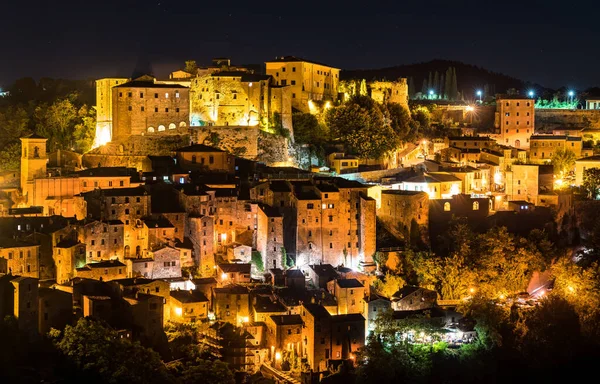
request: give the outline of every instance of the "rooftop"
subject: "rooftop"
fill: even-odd
[[[273,300],[268,296],[255,296],[256,302],[253,306],[255,312],[262,313],[275,313],[279,312],[283,313],[287,312],[287,308],[281,303],[277,300]]]
[[[304,274],[301,270],[297,269],[292,269],[285,271],[285,276],[288,278],[304,278]]]
[[[135,79],[133,80],[116,86],[113,88],[158,88],[185,89],[189,88],[182,85],[176,84],[171,84],[157,83],[152,80],[141,80]]]
[[[247,263],[224,263],[222,264],[218,264],[218,267],[225,273],[244,273],[249,274],[251,269],[251,264]]]
[[[55,247],[58,248],[71,248],[77,245],[82,244],[78,240],[70,239],[65,239],[58,243]]]
[[[248,288],[245,287],[240,285],[234,284],[229,284],[229,285],[219,288],[214,288],[213,290],[215,294],[219,293],[230,294],[248,294],[249,292]]]
[[[270,315],[271,320],[277,325],[299,325],[304,324],[300,315],[272,315],[271,317]]]
[[[91,168],[82,170],[75,173],[80,177],[112,177],[133,176],[137,177],[139,174],[135,168],[119,167],[98,167],[96,168]]]
[[[140,186],[141,187],[125,188],[100,189],[100,193],[104,196],[116,197],[121,196],[142,196],[148,194],[144,187]],[[91,193],[97,193],[95,189],[95,191],[87,192],[83,195]]]
[[[199,291],[195,290],[175,290],[170,292],[171,297],[177,300],[182,303],[188,303],[207,302],[209,301],[203,293]]]
[[[320,65],[325,66],[336,69],[338,69],[339,68],[332,67],[326,64],[301,58],[294,56],[280,56],[273,59],[275,60],[268,61],[265,63],[278,62],[303,62]]]
[[[595,155],[593,156],[587,157],[575,160],[577,161],[575,162],[600,162],[600,155]]]
[[[352,313],[354,314],[349,314],[337,315],[331,316],[331,321],[335,323],[344,322],[362,322],[366,321],[362,314],[356,313]]]
[[[174,228],[174,227],[169,220],[163,217],[160,217],[156,219],[143,219],[144,224],[149,228]]]
[[[329,313],[322,305],[309,303],[303,303],[303,307],[316,318],[326,318],[331,317]]]
[[[125,264],[124,264],[117,260],[109,260],[107,261],[102,261],[93,263],[89,263],[84,266],[83,268],[92,269],[99,268],[120,267],[125,267]]]
[[[362,288],[364,287],[362,283],[361,283],[356,279],[339,279],[338,278],[337,283],[341,288]]]

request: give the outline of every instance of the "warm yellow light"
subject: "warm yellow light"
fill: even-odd
[[[467,112],[472,112],[474,109],[474,107],[472,106],[467,106],[466,109]]]
[[[539,293],[539,296],[544,296],[546,292],[544,289],[541,289]]]
[[[504,300],[505,299],[505,295],[504,294],[500,294],[499,297],[500,300]]]
[[[331,102],[329,101],[328,100],[325,104],[324,108],[326,109],[324,110],[330,109],[332,106]]]
[[[221,278],[222,280],[226,280],[227,279],[227,275],[226,273],[222,273]]]
[[[93,145],[93,149],[98,147],[106,144],[111,141],[111,135],[110,128],[107,126],[103,126],[101,127],[97,127],[96,130],[96,134]]]
[[[312,100],[309,100],[308,103],[309,111],[312,115],[313,114],[317,113],[317,108],[315,104]]]
[[[276,352],[275,357],[276,360],[280,360],[281,358],[281,354],[280,352]]]
[[[496,172],[494,175],[494,183],[497,184],[502,184],[502,174],[500,172]]]
[[[242,317],[241,320],[242,323],[248,323],[249,321],[249,317],[245,316],[247,317]]]
[[[176,315],[181,316],[182,316],[182,314],[183,312],[181,307],[176,307],[175,310]]]
[[[227,234],[223,233],[222,235],[221,233],[221,241],[224,242],[225,242],[227,238]]]
[[[560,187],[562,186],[564,182],[563,180],[559,178],[560,179],[556,179],[555,182],[554,181],[556,187]]]
[[[457,184],[452,184],[451,188],[450,189],[450,195],[456,195],[460,193],[459,185]]]
[[[469,291],[471,294],[475,293],[476,289],[475,291],[475,288],[470,288]]]

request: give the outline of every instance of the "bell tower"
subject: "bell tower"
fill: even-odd
[[[46,176],[47,159],[46,146],[47,139],[41,136],[33,134],[20,138],[22,144],[21,159],[21,167],[20,182],[22,194],[26,197],[28,206],[33,204],[33,187],[35,178],[41,178]]]

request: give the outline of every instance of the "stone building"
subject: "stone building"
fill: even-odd
[[[499,144],[519,148],[530,148],[530,136],[534,133],[535,121],[535,115],[534,108],[535,100],[521,96],[501,95],[496,95],[495,127],[499,132]]]
[[[546,193],[553,190],[554,182],[553,178],[554,174],[552,165],[513,164],[510,171],[505,172],[506,177],[505,182],[505,191],[507,200],[523,200],[538,205],[538,198],[541,193]]]
[[[427,193],[430,199],[450,198],[451,196],[462,193],[462,180],[447,172],[430,172],[418,175],[403,181],[400,185],[400,189],[406,191],[422,191]]]
[[[326,263],[334,265],[344,264],[357,267],[361,263],[372,263],[372,257],[375,251],[375,220],[376,212],[375,201],[367,196],[368,187],[360,183],[337,178],[332,180],[327,178],[310,181],[274,181],[256,184],[251,190],[251,199],[260,201],[278,209],[283,216],[284,243],[287,253],[295,256],[296,265],[302,268],[312,264]]]
[[[153,260],[153,266],[151,275],[149,277],[153,279],[164,279],[182,277],[181,267],[180,252],[179,250],[169,246],[163,246],[159,248],[151,251],[150,250],[149,255]]]
[[[0,238],[0,260],[6,261],[0,265],[0,268],[5,269],[0,271],[0,273],[8,273],[25,277],[40,278],[40,245],[32,242],[10,238]]]
[[[286,315],[288,312],[287,308],[280,302],[275,298],[271,296],[261,295],[255,295],[252,299],[251,314],[251,318],[253,322],[266,322],[269,317],[274,316]]]
[[[363,300],[364,306],[363,315],[366,320],[366,325],[367,335],[374,331],[377,318],[380,314],[384,313],[391,308],[391,303],[390,299],[379,295],[372,294],[367,297]]]
[[[576,160],[575,171],[575,185],[581,186],[583,182],[584,171],[588,169],[595,168],[600,168],[600,156],[596,155],[597,156],[592,156],[583,158]]]
[[[130,80],[127,78],[104,78],[96,80],[96,134],[94,142],[94,146],[103,145],[112,140],[113,102],[113,95],[112,88],[118,85],[123,84]]]
[[[582,137],[574,136],[552,135],[532,135],[530,138],[530,143],[529,158],[532,163],[540,164],[549,163],[557,150],[570,151],[574,154],[577,159],[582,158]]]
[[[223,286],[224,285],[243,283],[249,283],[250,281],[251,264],[247,263],[221,263],[223,264],[218,264],[216,269],[218,280],[219,285]]]
[[[178,135],[187,134],[189,122],[189,88],[176,84],[166,84],[158,82],[152,76],[143,76],[126,83],[114,86],[112,90],[112,107],[113,127],[111,140],[120,140],[125,139],[132,135],[138,136],[145,135]]]
[[[401,105],[407,110],[409,110],[408,102],[409,98],[408,91],[408,83],[406,78],[400,78],[396,81],[373,81],[367,84],[370,89],[370,94],[372,99],[380,103],[396,103]]]
[[[394,311],[412,311],[432,308],[436,305],[437,299],[437,292],[414,286],[405,286],[391,296],[391,306]]]
[[[79,241],[86,244],[86,263],[89,263],[114,259],[124,262],[124,259],[134,255],[129,254],[125,254],[124,233],[124,223],[120,220],[107,220],[85,219],[76,223],[77,231],[77,237]]]
[[[54,246],[54,260],[56,267],[56,282],[59,284],[64,284],[69,282],[75,275],[75,269],[83,267],[86,263],[86,244],[72,239],[66,239]]]
[[[256,247],[257,251],[261,254],[265,269],[274,268],[281,267],[281,250],[284,246],[283,221],[283,217],[278,210],[271,206],[264,204],[259,204],[259,208],[257,212]]]
[[[337,271],[329,264],[319,264],[315,265],[309,265],[308,272],[309,279],[316,288],[327,289],[327,284],[338,277]]]
[[[328,283],[328,291],[333,295],[334,295],[338,304],[337,314],[363,313],[363,306],[364,308],[363,300],[366,295],[366,291],[365,286],[355,279],[336,279]]]
[[[214,288],[213,291],[212,307],[215,314],[216,319],[228,322],[237,325],[248,322],[250,318],[249,297],[249,292],[247,287],[234,284],[230,284],[220,288]]]
[[[36,278],[7,274],[0,276],[0,296],[3,300],[0,300],[0,315],[3,319],[7,316],[12,316],[16,319],[19,329],[33,335],[38,333],[38,279]]]
[[[255,74],[247,71],[238,71],[224,70],[211,73],[192,79],[190,92],[191,108],[190,118],[192,126],[203,126],[207,125],[222,126],[260,126],[265,129],[272,129],[273,121],[277,114],[283,127],[292,132],[291,114],[292,110],[292,100],[289,88],[276,85],[271,76]]]
[[[381,206],[377,212],[377,216],[388,229],[397,236],[407,237],[421,240],[426,243],[428,242],[429,199],[429,195],[425,192],[413,191],[391,190],[384,190],[381,194]]]
[[[266,74],[272,76],[277,85],[289,87],[291,95],[291,103],[292,107],[303,112],[311,112],[311,108],[315,108],[315,102],[336,102],[338,95],[339,76],[340,70],[323,64],[291,56],[277,57],[275,60],[266,62]]]
[[[127,278],[127,270],[126,265],[117,260],[110,260],[99,262],[86,264],[85,266],[75,269],[75,276],[77,277],[96,280],[107,281]]]
[[[180,167],[186,170],[207,171],[219,172],[234,173],[235,161],[235,157],[220,149],[211,147],[201,144],[193,144],[193,145],[181,148],[175,149],[177,163]]]
[[[32,206],[33,202],[34,194],[33,190],[34,186],[34,180],[37,178],[42,178],[47,176],[47,172],[46,165],[48,160],[46,150],[46,143],[47,139],[35,134],[21,138],[21,168],[20,185],[22,193],[26,200],[28,206]]]
[[[365,318],[359,313],[332,316],[324,307],[317,304],[306,304],[302,305],[301,316],[305,326],[302,330],[302,339],[304,347],[304,354],[310,367],[314,371],[322,372],[327,369],[330,360],[344,360],[353,359],[356,353],[365,343]]]
[[[267,317],[265,322],[267,327],[267,345],[274,347],[275,351],[291,351],[293,348],[298,356],[302,356],[302,334],[303,322],[300,315],[274,315]]]
[[[73,318],[73,297],[72,293],[66,292],[58,289],[48,288],[39,288],[38,295],[38,311],[39,315],[38,330],[41,335],[46,335],[52,328],[60,330],[64,329],[67,324],[72,324]]]
[[[177,322],[189,322],[200,321],[208,319],[209,300],[202,292],[194,290],[176,290],[171,292],[170,305],[171,320]]]

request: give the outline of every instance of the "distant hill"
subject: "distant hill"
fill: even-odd
[[[548,90],[546,88],[536,84],[532,84],[516,78],[484,69],[476,66],[456,61],[442,60],[431,60],[433,61],[376,69],[344,70],[340,73],[342,79],[395,80],[401,77],[412,78],[414,86],[414,92],[419,92],[422,88],[424,80],[428,81],[430,72],[434,75],[436,71],[441,75],[445,74],[448,67],[455,67],[456,73],[458,91],[468,97],[474,98],[475,91],[481,89],[487,89],[489,95],[496,93],[504,93],[509,89],[513,88],[523,92],[523,90],[533,87],[539,92]]]

